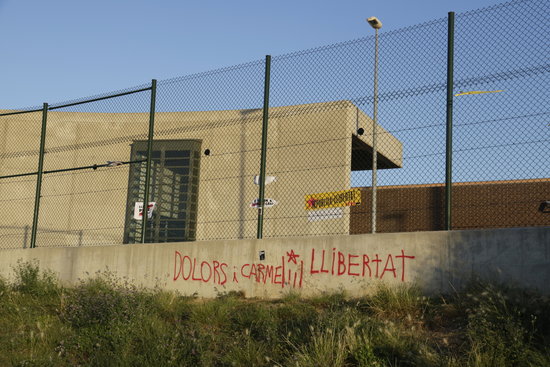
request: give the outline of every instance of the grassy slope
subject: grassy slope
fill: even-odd
[[[280,301],[245,300],[237,294],[221,295],[212,301],[179,296],[169,292],[138,289],[106,274],[72,288],[60,288],[51,274],[41,273],[35,264],[21,264],[15,269],[16,277],[12,283],[0,279],[0,366],[333,366],[550,366],[550,303],[548,299],[524,291],[474,283],[467,291],[447,297],[425,298],[413,287],[390,289],[382,287],[371,297],[351,298],[341,294],[330,294],[307,300],[293,294]]]

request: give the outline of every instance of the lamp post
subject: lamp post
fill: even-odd
[[[375,30],[375,51],[374,74],[374,90],[373,113],[373,124],[372,135],[373,133],[372,148],[373,151],[372,156],[372,211],[371,215],[372,221],[371,233],[376,233],[376,228],[377,220],[376,216],[377,200],[377,125],[378,103],[378,31],[382,26],[382,22],[375,17],[371,17],[366,20]]]

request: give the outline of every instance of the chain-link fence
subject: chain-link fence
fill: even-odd
[[[453,212],[455,229],[542,225],[550,225],[550,215],[542,212],[541,204],[550,199],[550,144],[549,105],[550,65],[548,55],[550,40],[550,2],[546,0],[529,1],[524,0],[510,2],[485,9],[465,13],[457,16],[455,50],[455,90],[458,95],[455,99],[454,110],[454,173],[455,189]],[[460,92],[473,91],[498,91],[493,93],[465,95]]]
[[[149,123],[150,87],[147,86],[89,100],[77,101],[51,106],[47,116],[47,131],[45,144],[44,171],[57,171],[43,175],[37,239],[37,246],[72,246],[97,245],[122,243],[126,217],[129,210],[126,201],[129,171],[131,167],[129,150],[134,141],[147,140]],[[69,168],[85,168],[76,170],[64,171]]]
[[[147,242],[164,242],[264,237],[302,236],[411,231],[550,225],[550,161],[548,112],[549,102],[548,24],[549,0],[517,0],[455,16],[454,41],[448,37],[450,17],[361,39],[270,58],[233,67],[159,82],[157,87],[145,86],[93,98],[48,106],[42,174],[37,180],[43,110],[37,109],[0,113],[0,201],[4,204],[0,224],[0,248],[43,246],[79,246]],[[448,52],[454,44],[454,97],[447,101]],[[375,95],[375,50],[378,43],[377,88]],[[451,101],[454,112],[452,121],[446,112]],[[452,122],[452,146],[446,143]],[[265,177],[260,177],[265,153]],[[264,114],[263,104],[269,103],[268,115]],[[263,184],[264,202],[258,199]]]
[[[130,162],[129,148],[134,141],[148,138],[149,110],[151,95],[151,86],[147,86],[99,96],[86,100],[76,100],[54,105],[45,104],[42,110],[4,112],[0,117],[4,140],[1,162],[2,177],[0,193],[6,209],[2,214],[3,248],[100,245],[122,243],[128,209],[126,200]]]
[[[194,239],[198,240],[255,238],[257,212],[248,206],[258,194],[258,189],[254,182],[254,175],[258,172],[260,163],[262,128],[262,108],[265,61],[257,61],[221,70],[168,80],[159,83],[157,107],[155,118],[155,139],[160,145],[165,138],[195,143],[195,148],[189,153],[196,157],[197,164],[191,173],[190,183],[182,186],[180,193],[182,212],[189,213],[190,218],[177,234],[179,239]],[[167,200],[179,200],[167,195]],[[159,216],[166,215],[159,212]]]

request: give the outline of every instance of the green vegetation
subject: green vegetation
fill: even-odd
[[[465,291],[451,296],[432,298],[423,297],[415,287],[379,288],[372,296],[356,298],[343,294],[329,294],[306,300],[292,293],[282,300],[272,301],[243,298],[241,294],[221,294],[214,300],[203,300],[160,290],[139,289],[108,274],[100,274],[71,288],[60,287],[52,274],[41,272],[36,264],[22,263],[15,269],[15,277],[11,282],[0,278],[0,366],[343,366],[550,366],[550,303],[548,299],[525,291],[475,282]]]

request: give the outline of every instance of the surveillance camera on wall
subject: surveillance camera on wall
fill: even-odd
[[[373,28],[378,29],[382,28],[382,23],[378,18],[374,17],[371,17],[367,19],[367,21]]]
[[[550,201],[542,201],[539,207],[539,211],[543,213],[550,213]]]

